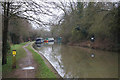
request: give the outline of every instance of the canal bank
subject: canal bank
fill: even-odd
[[[32,42],[30,46],[27,47],[28,51],[29,49],[33,54],[33,56],[37,63],[41,65],[38,65],[39,68],[38,71],[40,70],[40,72],[37,72],[36,77],[38,78],[61,78],[61,77],[51,64],[43,55],[33,48],[34,42]],[[44,74],[48,74],[46,76]],[[41,72],[42,74],[40,74]],[[43,77],[41,77],[41,76],[42,76]]]
[[[3,75],[2,73],[2,78],[56,78],[58,77],[54,74],[55,73],[51,71],[44,62],[44,61],[38,53],[34,52],[30,46],[31,43],[29,42],[25,43],[19,44],[16,45],[13,45],[11,49],[15,49],[17,51],[16,56],[16,64],[17,68],[16,69],[12,69],[12,56],[13,55],[9,54],[7,60],[8,58],[8,62],[7,64],[2,66],[3,71],[2,69]]]
[[[94,49],[99,50],[109,51],[116,52],[120,51],[120,44],[118,44],[112,41],[106,39],[104,40],[97,39],[97,40],[94,41],[96,42],[92,42],[88,40],[89,41],[83,41],[75,43],[77,42],[68,42],[67,45],[72,46],[77,46],[81,47],[90,48]]]

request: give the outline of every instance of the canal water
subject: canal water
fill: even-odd
[[[38,45],[37,49],[42,55],[48,59],[48,60],[53,66],[56,70],[61,76],[61,77],[66,78],[117,78],[118,76],[118,53],[114,52],[110,52],[97,50],[93,50],[88,48],[84,48],[75,46],[70,46],[59,44],[49,43],[44,44]]]

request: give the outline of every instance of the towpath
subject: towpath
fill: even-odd
[[[23,47],[27,54],[26,57],[25,57],[20,60],[19,59],[18,65],[19,63],[19,68],[14,71],[14,73],[10,74],[10,78],[35,78],[35,73],[37,69],[37,64],[34,60],[31,52],[26,48],[30,43],[29,43],[24,46]],[[21,53],[21,55],[22,55],[22,54]]]

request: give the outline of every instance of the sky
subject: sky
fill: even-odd
[[[53,16],[41,15],[41,14],[39,16],[42,21],[49,22],[49,21],[53,23],[53,22],[57,22],[58,20],[55,19],[56,17],[55,16],[54,17]],[[49,10],[54,13],[56,16],[60,16],[61,14],[63,14],[63,11],[61,10],[51,8]],[[36,28],[40,27],[42,30],[43,28],[41,28],[42,26],[40,26],[38,24],[32,23],[32,26]],[[44,29],[48,30],[48,31],[50,31],[50,26],[47,25],[47,26],[43,26],[44,27]],[[45,3],[41,3],[41,1],[35,0],[36,2],[39,3],[40,5]],[[48,0],[45,1],[50,2]],[[47,4],[45,4],[46,6]],[[51,5],[49,5],[50,7]],[[34,16],[36,16],[34,15]],[[43,10],[44,10],[44,9]],[[38,17],[38,16],[37,16]]]

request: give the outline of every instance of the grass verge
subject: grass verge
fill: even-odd
[[[44,62],[44,61],[39,54],[32,49],[30,45],[26,48],[31,52],[32,52],[33,57],[35,61],[36,61],[38,65],[36,74],[36,78],[56,78],[56,76],[48,67]]]
[[[2,75],[3,77],[7,77],[7,75],[11,72],[15,70],[16,69],[12,69],[12,50],[16,50],[16,63],[18,63],[18,61],[22,58],[26,56],[26,52],[25,51],[22,47],[23,46],[28,43],[27,42],[23,43],[14,45],[11,45],[11,48],[10,53],[7,54],[7,64],[3,65],[2,68]],[[16,65],[18,69],[18,64],[16,64]]]

